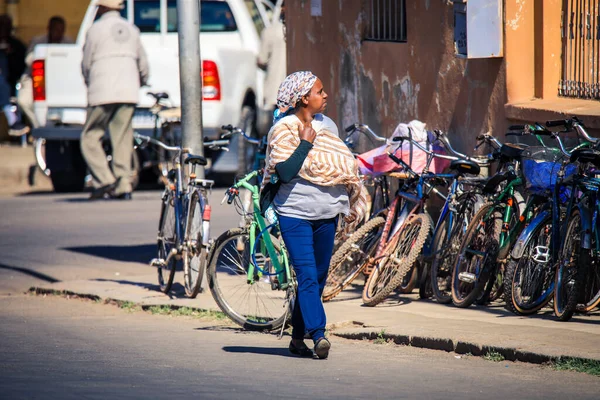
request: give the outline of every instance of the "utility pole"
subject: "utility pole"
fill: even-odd
[[[200,0],[177,0],[178,35],[179,41],[180,87],[181,95],[181,106],[182,112],[181,125],[183,140],[183,146],[191,149],[194,154],[204,155],[202,128],[202,91],[200,45]],[[201,179],[205,177],[204,167],[197,168],[197,177]]]

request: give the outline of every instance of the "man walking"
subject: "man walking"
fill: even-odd
[[[131,164],[133,148],[133,132],[131,124],[135,106],[138,100],[140,86],[146,85],[149,75],[149,68],[145,52],[141,44],[139,29],[121,17],[119,12],[124,6],[124,0],[97,0],[97,19],[87,33],[86,40],[83,50],[82,73],[88,89],[88,107],[87,120],[81,136],[81,150],[94,179],[95,189],[89,199],[113,198],[127,200],[131,200]],[[108,127],[112,148],[112,172],[108,165],[105,152],[102,147],[102,139]]]

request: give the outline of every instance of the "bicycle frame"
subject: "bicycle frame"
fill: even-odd
[[[252,222],[249,227],[249,238],[251,259],[254,259],[257,242],[261,237],[260,246],[261,253],[268,255],[274,267],[275,273],[271,274],[262,270],[251,261],[248,267],[247,278],[247,283],[252,284],[259,278],[264,275],[277,275],[280,285],[279,289],[286,290],[292,276],[289,260],[285,251],[278,253],[275,248],[268,231],[274,225],[268,225],[260,213],[260,201],[259,186],[250,183],[251,180],[259,175],[259,171],[253,171],[232,186],[237,189],[242,188],[247,189],[252,195],[252,200],[254,209]],[[281,253],[283,260],[278,259]],[[284,249],[284,242],[280,244]]]

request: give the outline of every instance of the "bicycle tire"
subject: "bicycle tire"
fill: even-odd
[[[586,313],[591,311],[600,305],[600,270],[597,259],[593,259],[589,269],[588,270],[588,277],[585,289],[585,296],[583,305],[580,311]]]
[[[285,323],[293,302],[293,291],[296,285],[291,281],[287,290],[273,290],[271,285],[272,281],[268,276],[255,277],[255,281],[248,283],[247,278],[247,268],[250,264],[250,246],[248,230],[236,228],[224,232],[216,241],[209,257],[209,263],[207,271],[208,283],[212,296],[219,307],[231,320],[245,329],[257,331],[278,329]],[[252,290],[258,295],[259,290],[266,295],[259,301],[254,302],[250,300]],[[267,263],[269,258],[256,255],[256,259],[262,259],[261,269],[269,270]],[[241,255],[237,248],[237,243],[240,238],[246,243]],[[282,250],[278,244],[274,243],[275,250],[281,254]],[[254,305],[258,308],[252,311],[243,310],[244,307],[250,308]],[[233,268],[229,263],[234,263]],[[236,301],[236,295],[240,295]]]
[[[429,233],[431,225],[429,216],[425,214],[417,214],[409,217],[400,230],[385,248],[384,253],[385,257],[380,262],[378,266],[374,268],[365,285],[362,298],[364,304],[371,307],[375,306],[387,298],[391,292],[399,286],[404,277],[415,263],[422,250]]]
[[[504,276],[504,298],[507,309],[517,315],[528,315],[535,314],[552,300],[554,293],[554,263],[551,259],[544,263],[536,262],[533,251],[539,251],[540,246],[544,245],[549,248],[552,240],[552,217],[548,214],[530,234],[522,255],[519,259],[511,258],[507,264]]]
[[[199,293],[205,272],[207,259],[205,246],[203,246],[202,227],[203,222],[202,217],[202,204],[199,191],[195,190],[190,197],[190,204],[186,226],[185,241],[188,245],[187,252],[183,260],[184,264],[184,284],[186,296],[190,298],[195,298]]]
[[[497,258],[499,262],[494,269],[494,274],[489,277],[484,289],[475,302],[478,305],[486,305],[503,297],[504,297],[504,275],[505,273],[504,262],[509,256],[512,246],[512,244],[505,247],[499,251]],[[515,190],[515,191],[512,197],[512,205],[513,209],[511,222],[510,220],[508,231],[510,232],[519,221],[524,212],[526,207],[526,203],[521,193]]]
[[[402,294],[411,294],[416,286],[417,282],[419,281],[419,277],[418,262],[416,262],[405,276],[400,284],[398,288],[398,292]]]
[[[452,301],[455,306],[465,308],[473,304],[482,293],[487,283],[491,273],[495,270],[496,259],[498,252],[498,244],[502,226],[501,214],[493,203],[486,203],[479,210],[470,222],[463,242],[457,255],[452,275]],[[482,257],[481,263],[477,262],[475,256]],[[467,260],[467,252],[473,254]],[[466,265],[462,262],[467,261]],[[480,231],[483,226],[484,230]]]
[[[565,241],[560,252],[559,258],[556,269],[554,295],[554,309],[556,317],[561,321],[568,321],[573,316],[582,293],[585,283],[587,268],[591,263],[591,258],[590,251],[581,247],[582,238],[581,215],[578,208],[575,208],[571,214],[567,223],[567,228],[565,234]]]
[[[578,305],[577,311],[585,313],[591,312],[594,309],[600,305],[600,265],[597,257],[592,257],[587,274],[586,284],[585,285],[582,305]],[[596,248],[596,241],[593,235],[591,248]]]
[[[461,213],[455,213],[456,221],[452,228],[452,232],[448,238],[447,233],[450,214],[447,214],[441,224],[432,243],[431,252],[433,255],[430,270],[430,284],[433,296],[438,303],[443,304],[448,304],[452,302],[451,290],[453,266],[462,240],[465,236],[469,221],[480,207],[482,202],[480,196],[469,193],[464,193],[458,197],[457,201],[461,206]],[[450,242],[449,246],[446,242]]]
[[[376,217],[367,222],[347,239],[333,255],[331,261],[327,279],[322,298],[324,302],[331,300],[336,296],[345,288],[352,283],[365,268],[376,251],[385,221],[384,217]],[[363,255],[362,259],[357,262],[355,256],[359,256]]]
[[[170,192],[161,204],[161,215],[159,223],[159,228],[157,245],[158,249],[158,259],[166,260],[171,250],[177,247],[178,242],[176,225],[175,212],[172,196]],[[157,272],[159,287],[160,291],[166,294],[171,290],[176,269],[177,263],[176,257],[172,257],[169,263],[164,267],[157,267]]]

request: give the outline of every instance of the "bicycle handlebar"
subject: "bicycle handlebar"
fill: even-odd
[[[253,138],[247,135],[241,128],[235,127],[230,124],[228,125],[222,125],[221,130],[226,131],[228,131],[220,136],[224,138],[231,136],[235,134],[239,134],[247,141],[252,144],[256,145],[260,145],[261,141],[258,139]]]
[[[169,146],[160,141],[155,139],[148,136],[142,135],[138,133],[134,133],[134,139],[137,139],[145,142],[154,144],[168,151],[170,151],[175,152],[180,151],[183,153],[189,153],[190,149],[189,148],[185,148],[178,146]]]
[[[365,134],[367,134],[371,136],[374,140],[382,142],[386,142],[388,140],[384,137],[381,137],[371,130],[371,129],[368,125],[364,124],[355,123],[355,124],[349,126],[344,129],[348,133],[352,132],[357,130]]]

